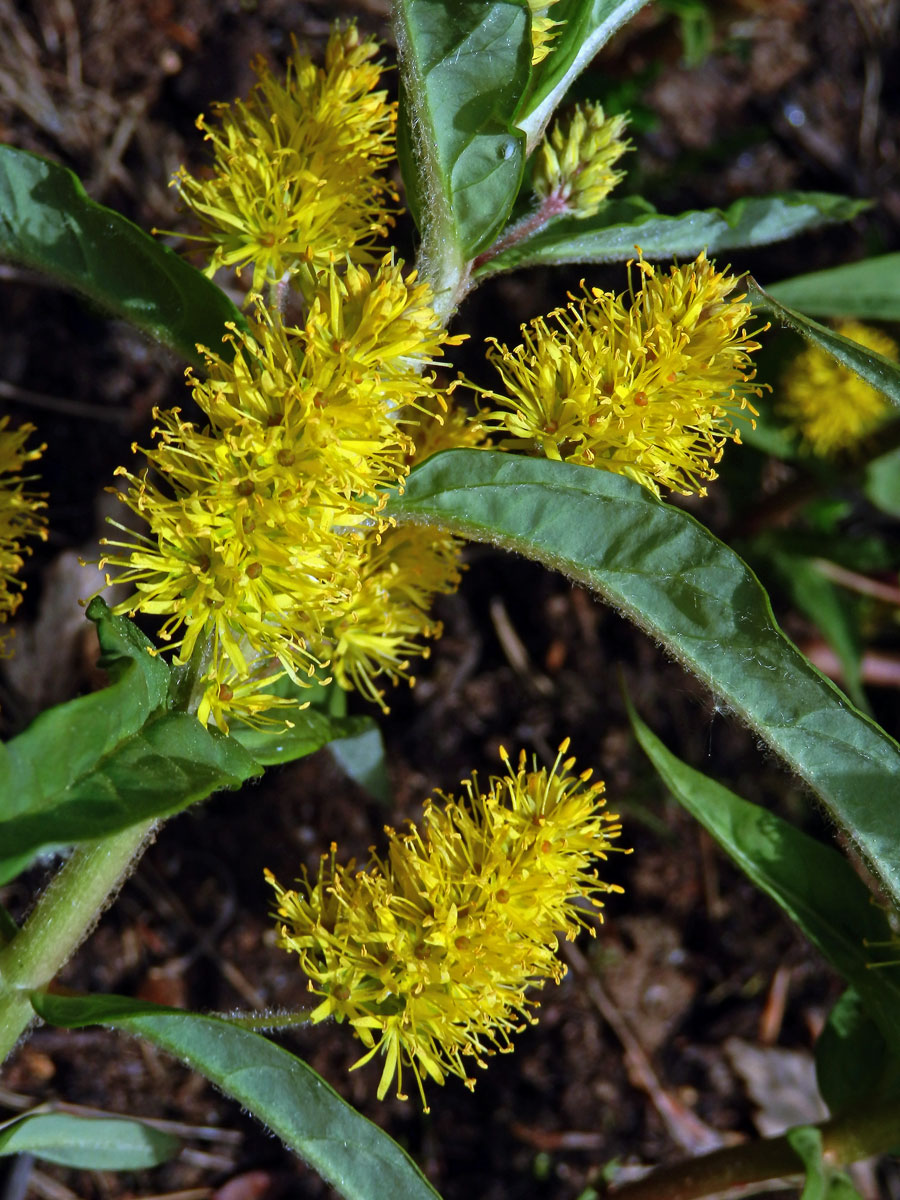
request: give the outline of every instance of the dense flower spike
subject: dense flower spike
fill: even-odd
[[[491,412],[487,425],[509,434],[501,446],[541,453],[549,457],[597,467],[629,476],[658,495],[662,486],[686,494],[705,494],[704,481],[712,480],[726,440],[741,440],[733,422],[740,411],[749,408],[745,393],[753,392],[750,353],[759,347],[743,328],[752,310],[742,297],[730,298],[738,281],[719,271],[701,254],[695,263],[673,267],[663,276],[642,260],[636,264],[644,278],[640,293],[627,298],[593,288],[563,309],[523,326],[524,343],[512,350],[494,341],[490,355],[509,394],[486,393],[510,410]]]
[[[196,123],[212,146],[214,162],[211,176],[194,176],[182,167],[173,182],[205,231],[193,239],[211,251],[209,274],[224,265],[240,269],[252,263],[254,292],[305,264],[327,265],[331,258],[349,253],[356,262],[372,262],[372,246],[392,222],[386,199],[397,200],[388,183],[379,173],[392,155],[396,108],[377,87],[381,70],[372,60],[378,47],[352,26],[332,32],[322,69],[295,48],[283,85],[261,60],[254,65],[259,81],[247,101],[216,105],[212,123],[202,115]]]
[[[164,618],[160,632],[182,663],[195,658],[207,683],[197,714],[226,728],[229,709],[246,720],[282,703],[270,690],[274,665],[298,684],[333,661],[338,681],[378,698],[375,677],[406,675],[409,655],[423,652],[416,639],[438,631],[426,613],[435,593],[452,589],[458,577],[455,558],[438,538],[426,555],[411,551],[417,535],[387,529],[377,495],[405,476],[416,447],[401,411],[430,424],[443,399],[423,366],[437,358],[448,341],[429,305],[430,291],[388,255],[375,271],[350,265],[341,276],[334,264],[319,273],[304,326],[290,327],[260,310],[250,336],[229,335],[236,351],[230,360],[208,350],[206,378],[189,377],[194,399],[209,422],[200,429],[177,411],[157,412],[156,444],[146,452],[155,477],[120,471],[130,485],[121,498],[149,524],[149,533],[108,541],[103,564],[119,568],[116,581],[134,589],[116,611],[150,613]]]
[[[35,428],[28,423],[15,429],[9,428],[9,417],[0,418],[0,624],[5,624],[20,604],[25,584],[18,577],[26,555],[31,551],[25,540],[34,537],[46,540],[45,496],[28,490],[25,485],[32,477],[23,477],[22,472],[26,464],[39,458],[45,447],[26,449],[26,443]],[[5,648],[5,637],[0,632],[0,652]]]
[[[562,23],[554,20],[548,16],[549,11],[559,0],[527,0],[532,14],[532,65],[536,65],[546,59],[553,49],[552,43],[559,27]]]
[[[776,409],[814,454],[825,457],[853,448],[859,440],[877,428],[893,410],[889,401],[877,390],[816,346],[809,345],[796,356],[784,374]],[[844,321],[835,325],[836,331],[847,338],[894,361],[898,361],[898,344],[884,332],[856,321]]]
[[[435,597],[455,590],[461,577],[463,540],[433,530],[408,525],[368,536],[366,559],[361,568],[362,586],[344,616],[330,631],[334,647],[330,659],[333,675],[343,687],[355,688],[384,707],[383,692],[376,686],[379,675],[395,683],[402,677],[414,682],[409,673],[411,653],[425,656],[418,639],[440,637],[441,625],[429,615]],[[486,433],[480,422],[436,392],[413,410],[406,409],[400,418],[416,441],[409,465],[413,466],[441,450],[482,445]]]
[[[625,172],[615,170],[615,165],[632,144],[623,137],[628,121],[622,114],[606,118],[601,104],[577,104],[569,116],[556,122],[537,150],[532,190],[557,215],[569,214],[582,218],[593,216],[616,185],[624,178]]]
[[[504,753],[507,775],[490,779],[484,792],[475,776],[463,783],[465,794],[460,800],[438,794],[440,802],[427,801],[422,826],[401,834],[387,828],[389,847],[385,859],[374,854],[363,871],[337,863],[335,846],[323,859],[315,882],[304,876],[297,891],[284,889],[266,872],[278,898],[279,945],[298,954],[312,991],[322,998],[311,1020],[346,1019],[367,1049],[357,1067],[381,1051],[385,1060],[377,1095],[383,1098],[395,1077],[401,1096],[403,1067],[411,1068],[424,1102],[423,1079],[442,1083],[452,1073],[474,1087],[466,1058],[483,1067],[486,1055],[511,1048],[511,1035],[534,1020],[529,989],[562,978],[566,970],[556,955],[558,933],[569,939],[599,916],[602,894],[622,890],[599,879],[593,861],[606,858],[620,832],[617,816],[603,812],[603,783],[590,783],[590,770],[576,775],[566,739],[551,769],[527,768],[524,752],[514,767]]]

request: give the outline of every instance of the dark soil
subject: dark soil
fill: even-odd
[[[799,1105],[781,1126],[817,1117],[794,1078],[811,1080],[811,1048],[841,984],[774,906],[754,890],[667,795],[629,736],[622,681],[647,722],[687,761],[815,832],[831,836],[797,784],[698,684],[620,617],[542,567],[472,546],[462,589],[438,607],[446,629],[412,690],[398,690],[384,724],[394,802],[384,808],[345,778],[324,751],[170,822],[60,981],[69,988],[122,993],[207,1012],[302,1005],[306,981],[274,943],[263,867],[288,882],[335,840],[348,858],[380,840],[383,826],[414,817],[432,786],[450,790],[473,769],[496,770],[499,744],[549,757],[567,734],[580,763],[602,776],[634,855],[613,857],[607,877],[624,885],[595,941],[579,939],[564,983],[545,992],[539,1025],[518,1037],[515,1054],[494,1059],[471,1096],[457,1080],[429,1091],[430,1115],[416,1101],[374,1100],[378,1065],[347,1074],[360,1048],[343,1027],[321,1026],[284,1039],[350,1101],[409,1149],[446,1200],[573,1200],[602,1190],[605,1167],[665,1162],[755,1133],[760,1110],[799,1092]],[[633,108],[636,132],[630,184],[666,211],[726,204],[739,197],[796,188],[872,197],[875,206],[854,223],[732,258],[764,282],[900,246],[900,70],[896,0],[725,0],[709,7],[712,33],[689,67],[674,5],[650,5],[592,67],[584,91]],[[283,57],[292,33],[318,52],[334,16],[351,15],[390,44],[386,0],[245,0],[0,0],[0,138],[71,165],[93,196],[148,228],[178,229],[180,218],[167,183],[178,163],[203,159],[193,119],[213,101],[247,91],[253,54]],[[152,405],[182,401],[181,362],[17,268],[0,266],[3,343],[0,395],[15,421],[32,420],[49,446],[41,468],[50,497],[50,543],[31,559],[25,622],[44,621],[36,637],[23,627],[2,687],[3,734],[12,735],[46,705],[97,685],[92,639],[74,601],[93,587],[74,566],[102,534],[103,488],[148,432]],[[42,1027],[5,1067],[0,1086],[0,1117],[50,1099],[176,1122],[189,1148],[169,1165],[141,1174],[78,1173],[38,1164],[8,1180],[5,1200],[170,1196],[235,1200],[331,1195],[313,1173],[205,1081],[151,1048],[96,1029],[72,1033]],[[473,296],[459,318],[472,339],[455,364],[476,375],[483,336],[513,337],[518,323],[559,303],[583,273],[608,286],[625,285],[621,267],[600,271],[539,271],[500,280]],[[4,890],[2,900],[18,918],[54,867],[48,863]],[[900,1196],[900,1174],[884,1165],[857,1180],[865,1196]],[[728,530],[735,498],[717,486],[699,514],[717,530]],[[872,692],[877,714],[897,731],[896,692]],[[791,612],[781,612],[795,637],[811,633]]]

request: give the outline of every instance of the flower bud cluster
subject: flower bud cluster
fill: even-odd
[[[601,104],[577,104],[568,117],[557,121],[548,136],[543,139],[537,151],[533,180],[533,191],[543,203],[553,205],[555,211],[583,218],[594,216],[601,204],[624,177],[624,171],[616,170],[615,165],[632,144],[624,136],[628,118],[622,114],[606,117]]]

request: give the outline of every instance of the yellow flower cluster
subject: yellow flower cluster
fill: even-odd
[[[593,860],[605,859],[620,831],[617,816],[604,812],[603,783],[590,783],[591,770],[576,775],[566,739],[552,768],[527,770],[524,752],[515,767],[502,750],[507,775],[490,779],[484,792],[475,776],[463,782],[464,799],[438,795],[442,803],[426,802],[422,828],[399,834],[389,828],[387,856],[374,855],[363,871],[336,862],[336,846],[324,856],[315,882],[305,876],[298,890],[284,890],[267,871],[278,900],[279,945],[298,954],[312,991],[322,998],[311,1019],[347,1021],[367,1049],[357,1067],[380,1051],[385,1058],[377,1095],[383,1098],[395,1077],[401,1096],[403,1067],[411,1068],[424,1103],[423,1079],[442,1084],[450,1073],[474,1087],[466,1059],[484,1068],[486,1055],[512,1048],[510,1036],[534,1020],[529,989],[562,978],[566,969],[557,956],[557,933],[570,940],[600,912],[602,894],[622,890],[599,879]]]
[[[577,104],[569,117],[556,122],[537,150],[532,189],[542,202],[553,204],[556,215],[568,213],[581,218],[593,216],[616,185],[624,178],[625,172],[615,170],[615,165],[632,144],[623,137],[628,121],[622,114],[606,118],[601,104]]]
[[[5,624],[18,607],[25,584],[17,577],[31,548],[25,545],[25,539],[35,537],[46,540],[46,519],[42,511],[46,506],[44,496],[27,490],[25,485],[31,477],[23,477],[22,472],[26,464],[40,457],[45,447],[26,449],[26,443],[35,426],[27,424],[11,430],[8,416],[0,419],[0,624]],[[0,635],[0,651],[4,646],[5,638]]]
[[[429,289],[387,255],[375,271],[349,264],[341,275],[333,265],[318,274],[305,324],[291,327],[261,310],[249,336],[229,335],[236,351],[230,360],[206,350],[207,377],[190,377],[194,399],[206,418],[203,428],[184,420],[179,410],[157,412],[156,445],[145,452],[156,477],[119,470],[130,486],[121,498],[149,524],[149,533],[107,543],[103,564],[120,568],[116,581],[135,590],[116,610],[164,616],[160,633],[177,651],[177,662],[194,661],[206,682],[198,716],[227,728],[228,712],[250,718],[280,703],[266,690],[275,668],[300,684],[318,669],[331,667],[339,681],[380,699],[374,678],[405,676],[416,637],[437,631],[427,612],[434,594],[454,588],[458,577],[455,543],[386,527],[377,493],[403,479],[416,448],[405,424],[413,406],[430,399],[431,408],[415,414],[417,420],[440,420],[434,413],[443,399],[423,366],[440,354],[448,340],[431,308]]]
[[[205,230],[193,239],[211,251],[208,274],[223,266],[253,266],[253,290],[258,293],[267,281],[277,281],[309,262],[318,267],[348,253],[357,263],[378,261],[372,245],[391,223],[385,199],[397,197],[380,172],[392,156],[396,108],[383,91],[374,91],[380,77],[374,40],[361,39],[354,25],[332,32],[321,69],[295,48],[283,83],[275,79],[262,59],[254,65],[259,81],[247,101],[216,105],[214,123],[201,116],[196,123],[213,149],[214,167],[210,177],[194,176],[182,167],[174,181],[184,201]]]
[[[444,446],[477,444],[485,431],[451,410],[431,368],[446,347],[462,339],[448,337],[433,308],[430,289],[391,255],[376,255],[372,241],[391,223],[385,204],[391,188],[379,172],[392,155],[395,108],[377,88],[376,47],[351,26],[331,33],[322,69],[294,50],[283,84],[258,64],[258,83],[249,100],[219,107],[215,128],[200,118],[216,160],[209,178],[176,177],[183,197],[205,227],[200,241],[211,250],[210,268],[253,265],[254,288],[265,285],[276,308],[286,307],[291,288],[303,315],[292,320],[264,307],[258,295],[248,335],[231,329],[228,353],[204,347],[205,375],[187,377],[203,422],[188,421],[178,409],[156,412],[155,445],[145,451],[151,470],[140,475],[120,469],[128,485],[120,497],[150,528],[107,541],[103,562],[132,593],[115,610],[161,617],[160,635],[198,682],[189,702],[201,721],[227,729],[232,717],[259,723],[268,710],[290,705],[272,687],[284,673],[297,685],[326,674],[382,704],[379,679],[409,678],[410,656],[425,653],[419,641],[440,632],[429,611],[435,595],[456,588],[459,572],[459,541],[391,527],[382,515],[386,489],[400,484],[413,463]]]
[[[494,341],[489,355],[500,374],[508,394],[486,393],[505,407],[490,414],[487,425],[508,434],[502,448],[521,449],[626,475],[659,495],[662,486],[684,494],[705,494],[704,481],[712,480],[726,440],[741,440],[733,422],[740,410],[754,411],[746,399],[755,372],[751,369],[750,352],[759,348],[743,328],[752,310],[742,297],[730,297],[738,281],[715,269],[702,253],[694,263],[672,267],[667,275],[659,275],[647,262],[636,263],[644,279],[640,292],[627,298],[593,288],[568,306],[522,327],[524,342],[512,350]]]
[[[776,409],[814,454],[827,458],[852,447],[861,439],[878,427],[892,411],[892,405],[880,392],[816,346],[809,345],[796,356],[782,377],[780,393]],[[835,324],[837,333],[896,362],[898,358],[898,344],[884,332],[856,321],[845,321]]]
[[[553,48],[552,43],[556,35],[555,31],[563,23],[555,21],[548,16],[549,11],[559,0],[527,0],[532,16],[532,65],[536,65],[545,60]]]

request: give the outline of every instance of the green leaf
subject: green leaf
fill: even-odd
[[[725,209],[689,211],[676,216],[661,215],[639,196],[609,201],[594,218],[580,219],[569,217],[557,219],[536,234],[499,253],[475,273],[480,279],[499,271],[541,264],[580,263],[604,263],[630,259],[638,245],[646,258],[694,258],[704,249],[710,256],[725,250],[771,243],[833,222],[849,220],[866,207],[868,203],[825,193],[793,192],[758,198],[740,199]]]
[[[862,998],[855,988],[849,986],[833,1007],[815,1047],[817,1083],[821,1094],[833,1116],[848,1112],[881,1099],[892,1099],[900,1095],[900,1055],[893,1053],[879,1026],[870,1015]]]
[[[766,289],[769,295],[782,304],[814,316],[825,317],[853,317],[864,320],[900,321],[900,253],[893,253],[795,277],[773,284]]]
[[[407,192],[426,241],[448,240],[462,259],[470,259],[491,242],[504,223],[517,194],[524,163],[524,135],[512,125],[514,112],[529,78],[531,49],[529,13],[525,0],[454,0],[397,0],[395,18],[403,82],[401,122],[412,145],[414,163],[402,155]]]
[[[900,903],[900,810],[896,802],[900,780],[900,746],[856,709],[797,650],[776,625],[765,590],[739,557],[684,511],[662,503],[633,481],[601,470],[483,450],[449,450],[431,457],[409,474],[403,495],[393,495],[384,513],[512,550],[544,563],[589,586],[646,631],[720,696],[820,794],[832,813],[872,862],[894,900]]]
[[[198,271],[118,213],[91,200],[72,171],[36,155],[7,146],[0,146],[0,256],[22,263],[91,299],[111,314],[127,320],[196,365],[204,365],[195,348],[198,342],[226,356],[233,352],[221,343],[227,321],[246,327],[242,315],[222,291]]]
[[[221,1019],[178,1011],[115,996],[76,998],[35,994],[33,1004],[40,1016],[52,1023],[70,1028],[100,1023],[145,1039],[199,1071],[277,1134],[343,1196],[351,1200],[434,1200],[437,1194],[408,1155],[381,1130],[348,1105],[307,1064],[265,1038]]]
[[[0,1130],[0,1155],[29,1153],[40,1159],[72,1168],[95,1170],[138,1170],[154,1167],[173,1158],[180,1148],[179,1139],[136,1120],[88,1117],[61,1113],[45,1113],[21,1117]]]
[[[900,449],[896,449],[869,462],[866,467],[863,480],[863,489],[868,500],[882,511],[894,517],[900,518]]]
[[[151,644],[127,618],[114,616],[99,597],[88,606],[87,616],[96,623],[101,649],[100,663],[112,680],[110,687],[48,710],[36,719],[23,733],[0,747],[0,830],[12,819],[45,808],[93,770],[96,764],[142,727],[149,717],[166,705],[169,669],[155,653]],[[9,847],[0,839],[4,858]]]
[[[762,289],[752,278],[746,277],[748,298],[755,307],[766,311],[819,347],[841,364],[857,374],[888,397],[895,404],[900,405],[900,365],[886,357],[862,346],[777,301],[774,297]]]
[[[23,856],[32,856],[43,848],[64,846],[101,837],[151,818],[169,816],[221,789],[236,787],[247,779],[262,773],[262,767],[238,742],[200,724],[195,716],[176,712],[158,715],[119,743],[91,769],[62,790],[40,793],[38,803],[32,793],[29,808],[0,823],[0,881],[12,877],[11,870],[21,869]],[[61,758],[58,744],[54,754]]]
[[[861,1200],[847,1175],[823,1159],[822,1132],[813,1126],[800,1126],[786,1132],[785,1136],[792,1148],[802,1160],[806,1170],[806,1177],[800,1200]]]
[[[548,15],[560,24],[553,41],[551,53],[533,70],[533,84],[522,107],[518,123],[527,136],[529,154],[535,146],[554,111],[562,101],[575,78],[589,65],[612,35],[632,16],[643,7],[647,0],[561,0]]]
[[[229,737],[239,743],[259,763],[266,766],[290,762],[309,755],[329,744],[334,745],[340,739],[364,736],[369,730],[372,719],[365,717],[336,718],[323,711],[311,707],[297,710],[274,709],[279,722],[286,716],[292,723],[292,728],[286,729],[279,726],[273,730],[266,727],[254,728],[232,724]]]
[[[375,722],[367,719],[367,727],[356,734],[330,742],[329,752],[340,767],[350,778],[382,804],[389,805],[392,800],[392,791],[387,771],[385,747],[380,728]]]
[[[849,863],[836,850],[815,840],[772,813],[741,798],[675,757],[638,717],[629,703],[630,718],[638,741],[675,798],[708,830],[754,884],[778,903],[849,984],[854,986],[894,1052],[900,1054],[900,969],[890,966],[871,969],[876,956],[865,942],[882,942],[890,937],[889,922]]]

